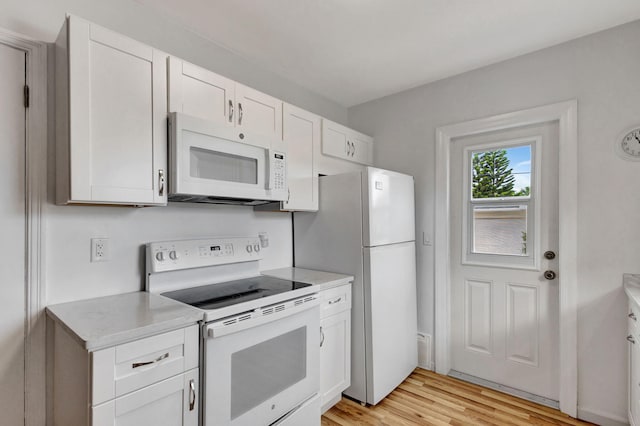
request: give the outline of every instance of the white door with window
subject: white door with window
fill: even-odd
[[[471,379],[477,378],[553,401],[559,400],[558,326],[558,280],[554,278],[558,265],[558,252],[558,122],[551,122],[453,139],[451,148],[450,200],[451,324],[451,369]]]
[[[8,425],[24,424],[24,370],[25,280],[25,110],[23,98],[23,88],[25,84],[25,52],[0,43],[0,94],[0,133],[1,137],[0,150],[0,216],[3,244],[0,248],[0,257],[3,263],[0,269],[1,297],[0,304],[0,401],[0,423]]]

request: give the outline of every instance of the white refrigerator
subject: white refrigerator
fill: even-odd
[[[367,166],[365,171],[319,177],[319,195],[320,207],[317,213],[294,213],[294,261],[296,267],[330,271],[353,275],[355,279],[352,288],[352,310],[351,385],[344,393],[354,399],[375,405],[401,383],[417,367],[417,320],[415,236],[414,180],[412,176]]]

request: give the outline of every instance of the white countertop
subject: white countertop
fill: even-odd
[[[623,274],[623,283],[625,291],[628,297],[637,304],[640,305],[640,275],[636,274]]]
[[[136,292],[71,302],[48,306],[45,310],[49,316],[70,332],[73,337],[87,350],[94,350],[115,345],[194,324],[203,319],[203,311],[159,295],[143,292]]]
[[[261,272],[262,275],[283,279],[301,282],[319,286],[320,291],[353,282],[354,278],[353,276],[329,272],[306,269],[294,267],[286,267],[288,268],[283,268],[264,271]]]

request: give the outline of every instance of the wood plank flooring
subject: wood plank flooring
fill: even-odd
[[[363,407],[358,403],[343,397],[339,403],[323,415],[321,422],[322,426],[369,425],[387,426],[398,425],[494,425],[586,425],[590,424],[572,418],[556,410],[496,391],[417,368],[401,385],[376,406],[370,407]]]

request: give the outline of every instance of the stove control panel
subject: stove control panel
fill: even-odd
[[[251,261],[256,261],[262,258],[258,237],[239,237],[237,238],[219,238],[188,240],[170,241],[149,243],[146,247],[147,273],[160,272],[219,265]]]

